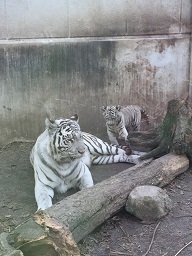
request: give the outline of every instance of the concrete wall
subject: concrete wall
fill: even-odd
[[[148,110],[154,126],[160,123],[165,112],[167,101],[172,98],[180,97],[189,90],[190,64],[190,28],[191,0],[120,0],[100,0],[96,1],[90,0],[61,0],[56,1],[34,0],[22,1],[0,0],[0,15],[3,19],[0,25],[0,116],[1,120],[0,127],[0,145],[16,139],[34,140],[44,128],[44,119],[47,114],[53,118],[62,116],[68,117],[75,113],[79,113],[82,130],[98,135],[105,134],[105,125],[101,113],[101,106],[108,104],[140,104]]]
[[[190,24],[191,0],[102,0],[48,0],[28,0],[22,1],[4,0],[0,0],[0,17],[2,17],[2,21],[0,25],[0,38],[4,39],[21,38],[44,38],[55,37],[55,38],[100,36],[104,37],[109,36],[144,35],[185,33],[190,31]]]

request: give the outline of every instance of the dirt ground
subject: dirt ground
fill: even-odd
[[[144,256],[148,255],[155,256],[192,256],[192,174],[192,168],[188,168],[190,169],[175,179],[171,184],[164,188],[167,192],[173,202],[173,208],[170,213],[159,221],[149,224],[144,223],[129,214],[123,209],[118,213],[109,219],[92,233],[79,243],[79,247],[81,251],[81,256],[117,256],[121,255],[134,256]],[[9,232],[13,231],[15,227],[30,217],[36,210],[36,204],[34,196],[34,183],[33,170],[29,160],[29,153],[32,147],[33,143],[29,143],[15,142],[3,148],[0,152],[0,193],[1,197],[0,204],[0,232]],[[95,183],[114,175],[127,168],[132,165],[126,164],[115,164],[103,166],[93,166],[91,169]],[[62,198],[56,194],[55,201]],[[149,248],[149,252],[146,254]]]

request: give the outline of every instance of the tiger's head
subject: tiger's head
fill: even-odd
[[[122,117],[122,113],[120,112],[121,106],[117,105],[119,106],[102,106],[102,113],[105,119],[107,124],[110,125],[117,125],[120,121]]]
[[[86,148],[84,143],[83,140],[82,131],[81,133],[80,127],[78,123],[78,117],[79,116],[75,115],[70,119],[58,119],[54,120],[54,121],[47,118],[46,119],[45,121],[46,127],[48,131],[50,142],[51,153],[56,161],[60,163],[64,163],[73,161],[74,159],[82,157],[85,152]]]

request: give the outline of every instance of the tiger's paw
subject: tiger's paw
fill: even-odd
[[[121,145],[121,143],[118,147],[124,150],[127,156],[128,155],[135,154],[131,152],[133,151],[130,146],[126,145]]]
[[[132,149],[131,148],[127,146],[125,149],[126,155],[131,155],[132,153]]]
[[[141,160],[139,155],[130,155],[128,156],[127,157],[126,162],[134,164],[138,164],[142,162],[142,160]]]

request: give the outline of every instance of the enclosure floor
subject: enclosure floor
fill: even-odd
[[[174,256],[186,244],[192,240],[192,167],[189,170],[175,179],[171,184],[164,188],[167,192],[173,202],[173,208],[169,214],[164,218],[160,220],[160,223],[155,233],[153,240],[152,239],[154,231],[159,221],[150,224],[144,223],[127,213],[124,209],[108,220],[93,233],[86,237],[79,245],[82,256],[116,256],[120,255],[135,256],[143,256],[148,249],[152,240],[152,246],[148,254],[150,256]],[[34,143],[12,143],[0,151],[0,192],[1,196],[0,205],[0,232],[9,232],[13,231],[15,227],[33,215],[36,210],[36,204],[34,196],[34,182],[33,169],[29,160],[29,153]],[[112,165],[93,166],[91,170],[95,184],[109,177],[118,173],[132,165],[127,164],[110,164]],[[178,255],[185,256],[192,255],[192,243]],[[63,195],[55,194],[54,202],[62,199],[63,197],[68,196],[76,191],[71,191]]]

